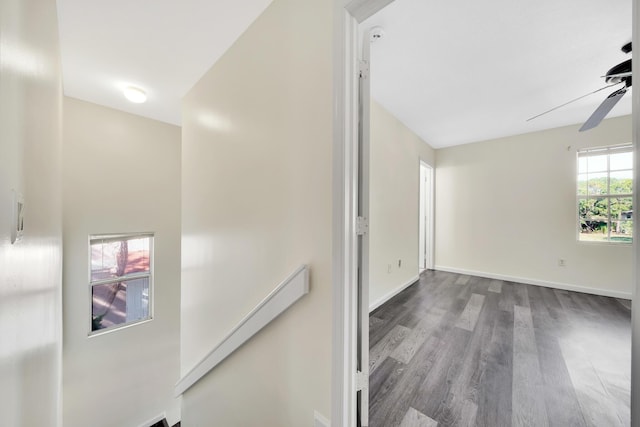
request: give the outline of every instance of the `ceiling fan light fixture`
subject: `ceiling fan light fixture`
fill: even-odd
[[[596,90],[539,114],[526,120],[529,121],[536,118],[556,110],[569,104],[613,86],[624,84],[624,87],[619,88],[609,95],[597,108],[578,131],[582,132],[591,129],[599,125],[601,121],[605,118],[622,97],[632,85],[632,60],[629,59],[613,67],[603,76],[608,85]],[[630,41],[621,48],[623,52],[628,54],[632,52],[632,44]]]
[[[135,103],[144,103],[147,99],[147,95],[145,91],[137,87],[133,86],[129,86],[124,89],[124,95],[130,102]]]

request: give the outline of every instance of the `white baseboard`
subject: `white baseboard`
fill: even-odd
[[[377,300],[369,306],[369,311],[370,313],[376,309],[402,291],[414,283],[419,280],[419,275],[412,278],[407,282],[396,289],[390,292]]]
[[[435,269],[441,271],[474,276],[533,285],[564,290],[573,291],[603,296],[627,299],[631,300],[632,293],[610,290],[587,287],[564,283],[552,282],[543,280],[526,278],[493,273],[469,270],[451,267],[435,265]]]

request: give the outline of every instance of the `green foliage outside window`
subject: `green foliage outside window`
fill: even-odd
[[[578,162],[578,179],[577,186],[580,241],[632,242],[633,224],[632,220],[633,206],[632,152],[630,147],[613,147],[609,149],[598,149],[594,152],[579,153]]]

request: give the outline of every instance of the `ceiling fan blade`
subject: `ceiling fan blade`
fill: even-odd
[[[526,120],[527,122],[537,118],[541,116],[554,111],[567,105],[584,98],[588,96],[611,87],[621,84],[623,82],[619,82],[611,84],[610,84],[601,88],[591,92],[562,104],[544,112],[530,118]]]
[[[613,108],[627,91],[626,86],[609,95],[600,105],[589,118],[582,126],[579,130],[580,132],[588,130],[593,128],[599,125],[599,124]]]
[[[604,78],[619,78],[630,77],[632,76],[632,72],[625,72],[623,73],[614,74],[602,76],[600,77]]]

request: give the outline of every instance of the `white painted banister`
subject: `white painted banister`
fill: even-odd
[[[262,301],[246,316],[232,330],[219,344],[192,369],[180,379],[175,388],[175,397],[180,396],[216,366],[259,331],[292,305],[303,296],[309,292],[309,271],[307,265],[302,265],[283,281]]]

